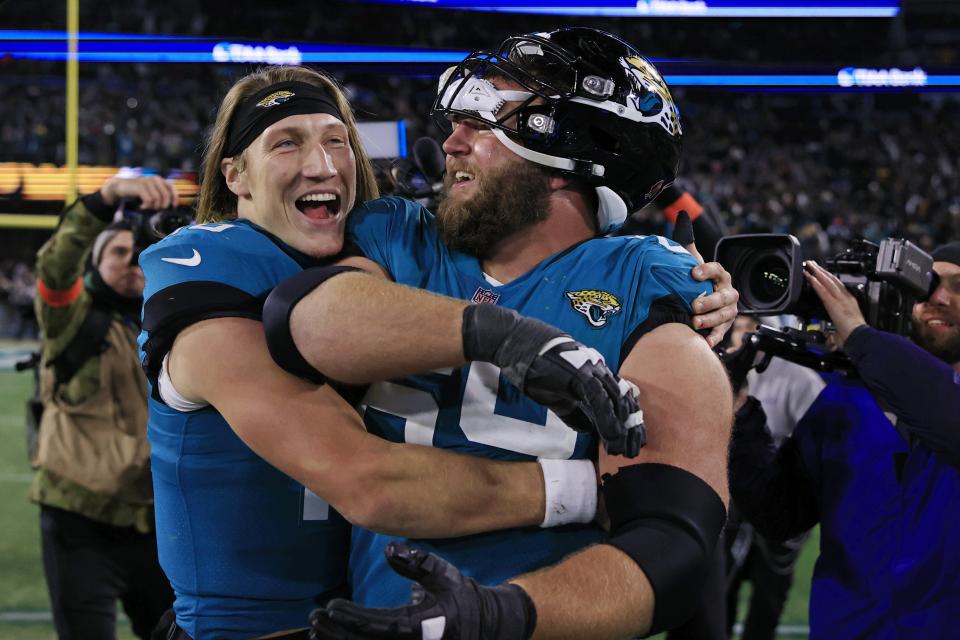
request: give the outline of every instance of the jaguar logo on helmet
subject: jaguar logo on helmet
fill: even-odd
[[[269,108],[285,102],[294,96],[296,94],[290,91],[282,90],[270,94],[265,97],[256,104],[256,107],[261,108]]]
[[[621,63],[633,79],[637,81],[642,89],[640,92],[632,92],[629,97],[633,107],[645,117],[660,115],[658,122],[670,135],[674,136],[682,133],[678,114],[678,110],[667,86],[661,75],[651,63],[640,57],[634,56],[621,59]]]

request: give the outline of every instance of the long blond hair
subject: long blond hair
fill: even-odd
[[[348,138],[356,159],[357,203],[377,198],[379,193],[372,165],[361,143],[352,109],[343,92],[335,80],[320,72],[309,68],[296,66],[272,66],[261,68],[235,82],[221,102],[213,127],[209,130],[204,144],[201,183],[197,204],[197,222],[212,222],[237,218],[237,196],[229,190],[220,167],[231,121],[239,104],[248,97],[273,84],[290,81],[299,81],[315,85],[327,91],[334,99],[342,115],[348,131]]]

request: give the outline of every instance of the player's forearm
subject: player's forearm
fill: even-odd
[[[596,545],[568,558],[559,565],[519,577],[511,581],[521,586],[534,601],[537,612],[537,625],[533,638],[537,640],[578,640],[584,638],[598,640],[630,638],[644,633],[650,628],[654,607],[654,596],[649,581],[636,563],[616,548],[606,545]]]
[[[415,537],[454,537],[507,528],[540,525],[544,516],[544,486],[539,464],[532,462],[506,462],[458,454],[424,446],[391,444],[383,454],[369,461],[369,469],[357,469],[369,490],[365,492],[363,513],[356,513],[362,526],[385,533]]]
[[[366,383],[431,370],[461,366],[465,363],[461,330],[463,310],[467,303],[434,295],[359,273],[345,273],[326,281],[297,303],[290,317],[290,330],[299,351],[310,364],[330,378],[354,384]]]

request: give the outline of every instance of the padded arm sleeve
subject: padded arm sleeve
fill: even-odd
[[[708,484],[695,475],[677,467],[660,464],[646,463],[621,468],[614,476],[605,478],[603,492],[611,522],[611,532],[607,543],[621,550],[637,563],[651,583],[655,596],[655,607],[650,635],[683,624],[694,612],[697,600],[689,595],[697,592],[710,567],[714,549],[726,520],[726,510],[720,497]]]

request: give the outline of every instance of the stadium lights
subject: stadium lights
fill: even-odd
[[[144,36],[129,34],[88,33],[80,33],[78,58],[82,62],[103,62],[305,64],[370,64],[449,65],[459,63],[469,52],[418,48],[337,45],[317,43],[286,43],[240,42],[172,36]],[[719,68],[703,70],[705,62],[653,59],[661,68],[668,83],[677,87],[736,87],[749,88],[863,91],[912,90],[952,90],[960,88],[960,75],[938,75],[918,67],[909,70],[848,67],[816,73],[745,73],[731,74]],[[67,58],[65,33],[57,31],[0,31],[0,57],[62,61]],[[690,62],[698,66],[697,73],[688,71]]]
[[[929,77],[925,71],[918,67],[907,71],[896,68],[886,69],[874,69],[849,67],[840,70],[837,75],[837,83],[843,87],[916,87],[928,85]]]
[[[82,62],[224,63],[289,64],[313,63],[322,64],[390,63],[401,64],[456,64],[470,52],[409,47],[380,47],[302,43],[278,43],[225,41],[219,38],[196,38],[176,36],[148,36],[124,34],[80,33],[77,58]],[[17,59],[61,61],[67,59],[66,34],[61,31],[32,31],[12,30],[0,32],[0,57],[7,56]]]
[[[898,16],[900,9],[900,0],[618,0],[590,3],[583,2],[530,0],[523,2],[492,2],[488,0],[366,0],[371,3],[394,4],[489,12],[523,13],[532,14],[636,18],[665,17],[705,17],[734,18],[769,17],[786,18],[837,17],[886,18]]]

